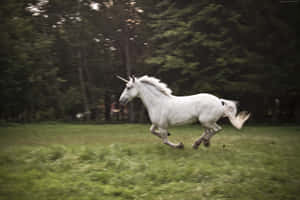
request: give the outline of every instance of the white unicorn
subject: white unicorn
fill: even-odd
[[[210,144],[210,138],[222,129],[216,122],[222,117],[228,117],[232,125],[238,129],[241,129],[246,120],[250,117],[250,113],[245,111],[241,112],[237,115],[237,102],[223,99],[221,99],[213,95],[205,93],[189,96],[172,96],[172,90],[168,88],[166,84],[162,83],[159,79],[145,75],[139,78],[132,76],[127,80],[119,76],[116,76],[127,84],[119,99],[121,104],[126,104],[134,98],[138,97],[141,99],[147,110],[152,124],[149,131],[163,140],[163,143],[175,148],[183,148],[184,146],[182,142],[175,144],[168,140],[168,128],[173,125],[179,125],[199,121],[205,129],[205,130],[201,137],[196,140],[193,145],[193,148],[197,149],[199,145],[203,142],[207,148]]]

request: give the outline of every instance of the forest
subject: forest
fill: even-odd
[[[300,33],[300,1],[285,1],[269,0],[265,1],[233,0],[222,1],[210,0],[194,1],[172,0],[19,0],[2,0],[0,6],[0,122],[72,121],[77,120],[103,122],[115,121],[136,122],[147,122],[147,117],[145,109],[140,101],[136,100],[126,108],[118,106],[119,96],[124,87],[124,83],[116,78],[116,75],[127,77],[133,74],[138,77],[146,74],[159,78],[170,87],[175,95],[189,95],[202,92],[215,94],[220,97],[240,101],[240,107],[252,113],[251,121],[257,123],[267,122],[274,123],[300,123],[300,42],[297,37]]]

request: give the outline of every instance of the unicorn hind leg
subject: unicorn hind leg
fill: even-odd
[[[222,127],[215,123],[213,124],[208,124],[204,125],[205,129],[204,133],[202,134],[200,138],[199,138],[194,142],[193,147],[195,149],[197,149],[202,142],[204,142],[203,143],[205,147],[209,147],[210,145],[210,139],[218,132],[222,130]]]
[[[210,140],[214,135],[222,130],[222,128],[223,127],[219,126],[216,122],[213,127],[214,128],[208,129],[210,130],[208,134],[206,136],[204,142],[204,144],[207,148],[210,144]]]
[[[205,129],[203,135],[202,133],[201,137],[196,140],[192,146],[194,149],[198,149],[199,145],[203,142],[204,142],[205,139],[204,139],[209,133],[209,129]]]

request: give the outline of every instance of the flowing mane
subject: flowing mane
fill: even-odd
[[[143,76],[137,79],[142,83],[147,84],[153,86],[155,88],[160,92],[167,96],[171,96],[172,94],[172,90],[169,88],[168,88],[166,84],[162,82],[158,79],[153,77],[150,77],[146,75],[144,76]]]

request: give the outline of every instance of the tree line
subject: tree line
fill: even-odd
[[[64,0],[4,0],[0,5],[0,66],[1,120],[25,122],[48,120],[74,120],[79,112],[86,120],[108,121],[118,119],[128,120],[132,122],[147,121],[144,108],[139,101],[135,101],[126,108],[122,108],[116,103],[124,85],[114,77],[119,74],[123,76],[148,74],[159,78],[166,82],[176,95],[187,95],[202,92],[212,93],[225,98],[239,100],[242,107],[253,113],[252,121],[300,122],[299,85],[300,44],[297,38],[299,31],[299,3],[290,1],[244,1],[233,0],[222,2],[218,1],[148,0]],[[112,112],[112,108],[117,111],[116,118]]]

